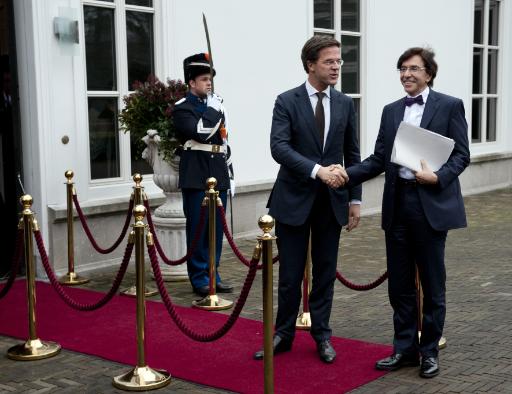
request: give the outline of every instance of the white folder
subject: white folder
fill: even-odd
[[[392,162],[415,171],[421,171],[421,165],[420,160],[424,159],[432,171],[438,171],[447,161],[453,149],[455,144],[454,140],[420,127],[418,127],[402,121],[400,124],[396,134],[391,157]]]

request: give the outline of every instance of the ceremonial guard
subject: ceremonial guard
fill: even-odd
[[[184,58],[184,78],[190,89],[186,97],[176,103],[173,113],[173,120],[179,140],[183,146],[180,156],[179,185],[182,191],[184,211],[186,218],[186,229],[187,247],[190,248],[199,222],[202,202],[205,195],[206,180],[211,177],[217,178],[217,189],[224,206],[226,206],[227,190],[233,190],[233,173],[230,158],[230,150],[227,143],[227,122],[226,113],[221,97],[212,92],[212,78],[215,74],[215,70],[211,68],[207,53],[200,53]],[[209,265],[208,226],[206,222],[197,246],[187,262],[188,273],[194,293],[206,297],[209,293]],[[216,224],[216,264],[217,268],[216,293],[229,293],[233,291],[232,286],[221,280],[218,269],[222,249],[223,231],[222,220],[217,213]]]

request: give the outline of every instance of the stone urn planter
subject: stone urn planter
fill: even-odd
[[[159,151],[159,144],[161,140],[156,130],[148,130],[146,135],[142,139],[147,146],[142,153],[142,158],[146,160],[153,168],[153,180],[156,185],[161,188],[167,199],[164,204],[156,208],[152,216],[155,228],[156,234],[164,252],[169,259],[176,260],[184,256],[187,252],[186,239],[186,219],[183,210],[183,203],[181,193],[178,188],[179,172],[179,156],[174,156],[170,162],[164,160],[162,155]],[[188,280],[186,262],[177,266],[170,266],[162,262],[160,264],[163,277],[167,281],[177,281]]]

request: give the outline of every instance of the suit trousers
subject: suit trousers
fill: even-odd
[[[191,257],[187,260],[187,269],[190,281],[193,287],[197,288],[209,285],[209,260],[208,213],[207,210],[205,223],[195,250]],[[200,221],[201,206],[205,195],[205,191],[197,189],[182,189],[183,203],[183,207],[186,218],[186,230],[187,250],[189,250],[196,234],[196,231]],[[216,222],[216,262],[217,272],[216,279],[217,283],[221,281],[218,270],[220,258],[222,250],[223,232],[223,227],[219,211],[217,209]],[[227,191],[220,191],[219,196],[224,206],[226,206],[227,195]]]
[[[276,334],[286,340],[293,340],[295,333],[295,327],[302,295],[302,284],[305,268],[309,238],[311,234],[312,274],[312,287],[309,298],[309,305],[312,323],[311,334],[317,343],[330,338],[331,330],[329,325],[336,274],[337,258],[341,227],[336,219],[332,208],[328,189],[326,185],[320,184],[314,203],[310,213],[304,224],[297,226],[293,226],[277,222],[276,227],[277,243],[280,257],[279,264],[278,306],[276,322]]]
[[[447,231],[437,231],[432,228],[426,219],[416,184],[402,184],[398,182],[395,197],[395,206],[393,220],[391,227],[386,233],[386,240],[389,298],[393,311],[394,333],[394,349],[396,353],[415,354],[420,353],[425,356],[437,356],[438,350],[438,343],[442,335],[446,313],[445,292],[446,273],[444,261],[445,243],[447,235]],[[421,331],[421,342],[418,342],[418,310],[416,282],[415,282],[417,266],[423,291],[423,315]]]

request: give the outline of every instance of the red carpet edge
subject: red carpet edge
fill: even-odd
[[[190,339],[180,332],[171,319],[162,302],[148,301],[146,305],[146,361],[150,367],[166,369],[173,377],[205,385],[242,393],[263,393],[263,363],[252,359],[253,352],[261,348],[263,340],[262,322],[243,318],[239,318],[232,330],[219,340],[211,343],[200,343]],[[136,362],[136,333],[135,298],[116,296],[109,304],[95,312],[79,312],[67,307],[48,283],[37,282],[37,332],[40,339],[58,342],[63,348],[134,366]],[[274,358],[275,393],[344,393],[378,378],[385,373],[373,369],[375,361],[390,354],[392,350],[390,346],[336,337],[331,338],[339,357],[330,365],[322,363],[318,357],[315,345],[308,332],[298,331],[291,352],[278,355]],[[28,335],[26,288],[25,280],[16,282],[7,296],[0,300],[0,333],[25,340]],[[177,307],[182,318],[194,331],[209,333],[221,326],[228,317],[222,314],[182,307]],[[98,300],[102,293],[84,289],[68,288],[67,293],[79,302],[88,303]]]

